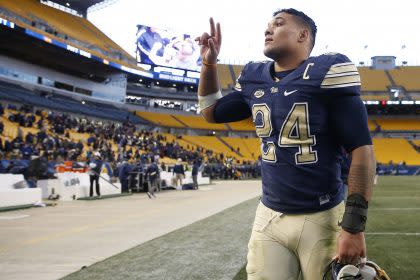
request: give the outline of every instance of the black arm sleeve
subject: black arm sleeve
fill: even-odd
[[[330,104],[330,123],[339,143],[349,152],[359,147],[366,145],[371,145],[372,141],[368,126],[367,114],[365,106],[359,96],[343,96],[336,98],[334,98]]]
[[[216,123],[225,123],[238,121],[243,120],[249,118],[252,114],[250,109],[248,105],[244,99],[241,93],[237,92],[232,92],[219,99],[215,106],[213,113],[213,116]]]

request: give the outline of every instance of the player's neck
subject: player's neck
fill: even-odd
[[[275,72],[279,72],[291,70],[295,69],[303,63],[308,57],[306,54],[298,54],[294,55],[289,55],[276,60],[275,59],[274,68]]]

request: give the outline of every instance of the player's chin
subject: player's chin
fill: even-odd
[[[271,46],[267,46],[267,44],[264,48],[263,52],[265,56],[271,59],[276,60],[276,59],[279,55],[279,50]]]

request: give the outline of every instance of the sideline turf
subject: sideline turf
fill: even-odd
[[[149,280],[176,279],[189,280],[210,279],[215,280],[232,279],[240,269],[246,261],[247,246],[255,213],[259,200],[255,198],[227,209],[221,212],[133,248],[104,260],[84,269],[65,277],[66,280],[81,279],[125,279],[145,279]],[[127,238],[137,238],[134,236],[127,236]]]

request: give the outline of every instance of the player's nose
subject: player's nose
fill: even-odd
[[[264,34],[266,37],[273,34],[273,32],[271,26],[272,25],[268,25],[268,26],[265,31]]]

